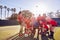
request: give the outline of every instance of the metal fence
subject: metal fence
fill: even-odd
[[[8,26],[15,25],[19,25],[19,23],[15,20],[0,20],[0,26]]]
[[[4,26],[15,25],[19,25],[19,23],[15,20],[0,20],[0,26]],[[58,26],[60,26],[60,18],[51,18],[57,22]]]

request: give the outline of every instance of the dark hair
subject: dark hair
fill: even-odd
[[[21,14],[21,10],[20,12],[17,14]]]

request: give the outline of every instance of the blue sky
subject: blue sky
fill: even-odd
[[[26,10],[24,9],[29,10],[32,12],[37,15],[40,14],[49,12],[53,11],[60,10],[60,0],[0,0],[0,5],[6,6],[5,5],[10,8],[16,8],[17,10],[17,14],[19,11],[21,7],[21,10]]]

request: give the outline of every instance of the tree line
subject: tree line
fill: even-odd
[[[49,12],[47,15],[52,18],[60,18],[60,10],[55,11],[57,12]]]
[[[5,17],[4,15],[5,19],[7,15],[8,18],[10,10],[13,14],[14,13],[16,12],[16,8],[8,8],[10,7],[0,5],[0,16],[2,19],[3,12],[2,14],[4,8],[5,10],[4,9]],[[7,14],[7,12],[8,12],[8,13]]]
[[[11,20],[12,19],[17,19],[17,15],[18,15],[16,12],[16,8],[8,8],[10,7],[0,5],[0,15],[1,19],[2,17],[3,12],[2,14],[3,10],[4,8],[5,10],[4,9],[5,17],[4,15],[5,19],[7,15],[7,19]],[[55,12],[51,12],[47,13],[48,16],[52,18],[60,18],[60,10],[58,10],[54,13]],[[25,12],[25,16],[27,12],[30,12],[26,10],[22,10],[22,12]],[[8,17],[9,15],[10,10],[12,13],[11,17]]]

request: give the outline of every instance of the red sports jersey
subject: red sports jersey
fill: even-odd
[[[19,22],[23,21],[23,17],[21,13],[20,16],[19,14],[17,18],[18,22]]]
[[[46,20],[45,22],[42,22],[42,27],[46,28],[47,30],[48,28]],[[43,27],[43,25],[44,25],[44,26]]]
[[[27,28],[30,28],[30,24],[31,20],[26,18],[24,18],[24,22],[25,22]]]
[[[51,20],[50,23],[52,26],[57,26],[57,22],[55,20]]]
[[[38,16],[37,18],[37,22],[38,21],[46,19],[42,16]]]
[[[47,21],[50,25],[50,31],[53,31],[55,26],[57,26],[57,22],[55,20],[51,19],[47,20]]]
[[[57,22],[49,17],[46,17],[46,21],[53,26],[57,26]]]
[[[57,22],[49,17],[46,17],[46,21],[52,25],[52,26],[56,26],[57,24]]]

